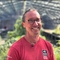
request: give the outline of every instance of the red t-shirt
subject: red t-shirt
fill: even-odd
[[[34,46],[27,41],[23,36],[22,38],[13,44],[10,48],[8,55],[7,60],[56,60],[54,58],[53,49],[51,43],[41,38],[40,38],[36,44]]]

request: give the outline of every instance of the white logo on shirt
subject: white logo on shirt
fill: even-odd
[[[48,58],[47,55],[48,57],[47,51],[48,50],[42,50],[43,55],[43,59],[48,59]]]

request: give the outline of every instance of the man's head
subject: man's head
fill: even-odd
[[[35,35],[39,35],[40,30],[42,25],[41,22],[41,17],[39,13],[38,13],[36,9],[30,9],[26,11],[23,16],[22,21],[23,26],[26,30],[26,34]]]

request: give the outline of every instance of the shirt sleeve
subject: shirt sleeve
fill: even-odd
[[[11,47],[8,53],[7,60],[20,60],[19,54],[17,50],[13,47]]]
[[[50,42],[46,41],[48,42],[45,42],[50,54],[50,56],[49,60],[56,60],[56,58],[54,52],[53,46]]]
[[[54,49],[51,43],[51,60],[56,60],[56,58],[54,53]]]

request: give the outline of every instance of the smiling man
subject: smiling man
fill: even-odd
[[[42,26],[41,20],[41,16],[40,15],[37,11],[36,9],[31,9],[27,10],[24,14],[22,18],[22,24],[25,29],[26,29],[26,33],[25,36],[24,36],[21,38],[11,46],[9,52],[8,53],[7,60],[55,60],[53,50],[51,43],[43,39],[39,36],[40,34],[40,30]]]
[[[32,9],[24,15],[24,18],[22,23],[24,28],[26,29],[26,36],[25,34],[26,41],[27,39],[30,43],[37,42],[39,39],[39,35],[42,24],[41,23],[41,18],[39,14],[36,10],[32,10]]]

